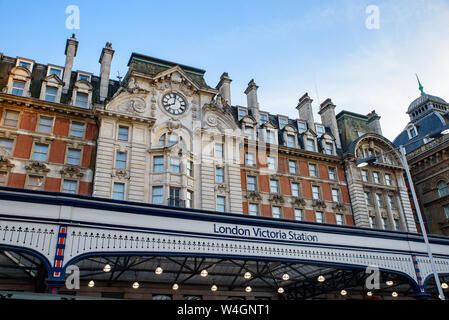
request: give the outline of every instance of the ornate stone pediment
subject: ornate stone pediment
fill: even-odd
[[[261,195],[257,192],[253,191],[249,191],[248,193],[247,191],[246,197],[248,200],[253,201],[261,201],[262,199]]]
[[[293,206],[304,207],[306,205],[306,201],[302,198],[297,197],[293,197],[291,200],[292,207]]]
[[[33,161],[31,162],[25,166],[25,168],[27,172],[40,173],[47,173],[51,170],[45,165],[45,163],[37,161]]]
[[[80,178],[84,176],[84,174],[78,166],[68,166],[60,170],[61,175],[65,177],[76,178]]]
[[[0,155],[0,168],[4,168],[9,169],[13,168],[15,165],[11,163],[7,156],[3,155]]]
[[[278,194],[270,194],[269,201],[275,203],[283,204],[284,203],[284,199],[283,199],[282,195]]]
[[[312,205],[314,207],[322,208],[326,208],[326,205],[324,201],[323,200],[315,199],[314,198]]]

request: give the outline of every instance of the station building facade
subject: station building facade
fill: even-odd
[[[0,56],[0,186],[72,193],[105,198],[285,219],[390,230],[415,232],[416,228],[403,176],[403,170],[393,144],[382,136],[378,115],[374,113],[367,116],[345,111],[335,116],[335,104],[329,98],[320,105],[320,122],[314,120],[311,99],[306,92],[297,103],[298,118],[292,119],[260,107],[257,93],[258,87],[253,79],[247,84],[247,106],[232,105],[231,96],[231,78],[224,72],[214,88],[204,81],[204,70],[135,53],[130,56],[127,75],[119,81],[109,78],[114,52],[109,42],[101,51],[99,77],[90,72],[73,70],[79,43],[74,35],[67,40],[65,66],[45,65],[28,58]],[[390,154],[366,170],[356,168],[355,161],[373,153],[380,154],[386,152]]]

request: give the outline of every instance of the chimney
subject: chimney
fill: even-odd
[[[228,73],[226,72],[225,72],[221,75],[220,80],[220,81],[216,87],[217,90],[219,90],[219,92],[223,98],[228,104],[229,105],[231,105],[231,97],[230,84],[232,81],[229,77]]]
[[[321,122],[324,126],[329,127],[335,139],[335,141],[337,148],[341,148],[341,144],[338,127],[335,114],[335,108],[336,106],[332,103],[331,99],[327,98],[320,106],[320,109],[319,114],[321,117]]]
[[[367,115],[368,119],[368,123],[367,121],[368,126],[372,128],[373,132],[374,132],[377,134],[382,135],[382,132],[380,124],[380,118],[375,111],[374,109],[372,112]]]
[[[312,109],[312,105],[311,105],[313,101],[308,95],[308,93],[305,93],[299,100],[299,102],[296,108],[298,111],[300,121],[301,120],[305,120],[307,123],[309,128],[314,128],[314,121]]]
[[[110,44],[108,41],[102,51],[99,61],[101,65],[100,72],[100,102],[103,102],[107,98],[109,86],[109,79],[110,75],[111,63],[114,53],[111,42]]]
[[[254,81],[254,79],[253,79],[248,83],[248,87],[244,92],[247,96],[247,104],[248,110],[251,110],[252,115],[259,124],[260,122],[259,106],[257,96],[257,91],[258,87]]]
[[[76,55],[78,46],[78,42],[75,37],[75,34],[72,34],[72,37],[69,39],[67,39],[65,51],[66,58],[64,70],[63,79],[64,84],[63,91],[65,93],[67,93],[70,84],[71,74],[73,66],[74,58]]]

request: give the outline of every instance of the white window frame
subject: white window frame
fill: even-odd
[[[125,192],[126,188],[125,183],[115,182],[113,184],[112,197],[113,199],[121,201],[125,200]],[[120,190],[116,190],[116,186],[117,188],[118,186],[122,186],[123,187],[123,191]],[[116,195],[119,194],[122,196],[119,198],[117,198]]]
[[[249,203],[248,208],[248,212],[250,216],[258,216],[259,214],[259,205],[255,203]],[[253,209],[255,208],[255,210],[251,210]]]

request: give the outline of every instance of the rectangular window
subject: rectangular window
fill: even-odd
[[[129,128],[124,126],[119,126],[118,133],[118,140],[127,141],[128,141],[129,132]]]
[[[333,167],[329,167],[328,169],[329,179],[332,180],[337,180],[337,178],[336,169]]]
[[[0,186],[6,186],[7,184],[7,172],[3,171],[0,171]]]
[[[292,148],[296,148],[296,143],[295,136],[291,135],[288,135],[287,138],[287,146]]]
[[[225,197],[221,196],[217,196],[217,211],[221,212],[225,212],[226,211],[225,200],[226,200]]]
[[[383,207],[384,206],[383,199],[381,194],[376,194],[377,202],[379,207]]]
[[[68,180],[64,180],[63,185],[62,191],[66,193],[69,193],[76,194],[77,183],[76,181]]]
[[[321,200],[321,196],[320,189],[318,186],[312,186],[312,191],[313,199],[317,200]]]
[[[122,183],[114,183],[113,188],[113,199],[118,200],[124,200],[124,193],[125,185]]]
[[[276,161],[274,157],[268,157],[267,160],[268,169],[272,170],[276,170]]]
[[[279,123],[279,127],[280,129],[284,129],[284,127],[288,124],[288,120],[289,119],[285,118],[278,117]]]
[[[164,201],[163,196],[163,187],[161,186],[154,186],[152,189],[152,203],[155,204],[163,204]]]
[[[187,172],[188,176],[193,177],[194,177],[193,161],[188,160],[187,163]]]
[[[33,156],[32,160],[44,162],[47,161],[48,145],[40,144],[35,144],[34,149]]]
[[[392,209],[396,209],[396,204],[395,200],[393,196],[389,195],[388,198],[391,210]]]
[[[223,144],[221,143],[215,143],[215,150],[214,154],[215,158],[223,158]]]
[[[31,63],[23,61],[19,61],[18,66],[24,67],[25,68],[31,71]]]
[[[193,205],[193,192],[188,190],[186,194],[186,208],[191,208],[195,207]]]
[[[289,173],[294,174],[298,173],[297,172],[297,162],[292,160],[289,160]]]
[[[369,218],[370,226],[373,230],[374,228],[375,230],[376,226],[375,218],[370,216]]]
[[[126,168],[127,158],[127,153],[125,152],[121,152],[117,151],[116,154],[116,159],[115,168],[120,169],[124,169]]]
[[[390,186],[394,185],[392,184],[391,175],[389,174],[385,174],[385,181],[386,185]]]
[[[364,195],[365,193],[365,197],[366,205],[372,206],[370,205],[372,205],[371,196],[369,192],[365,192]]]
[[[53,75],[53,74],[57,76],[61,79],[62,79],[61,74],[61,70],[59,69],[54,68],[50,68],[49,71],[49,75]]]
[[[401,230],[399,220],[393,220],[395,229],[396,231],[400,231]]]
[[[388,230],[388,222],[387,218],[382,218],[382,221],[384,230]]]
[[[332,189],[332,198],[334,202],[338,203],[340,202],[339,195],[339,190],[337,189]]]
[[[292,196],[297,197],[299,198],[300,196],[299,184],[297,183],[291,183],[291,186]]]
[[[316,150],[315,145],[315,141],[312,139],[306,139],[306,150],[309,151],[315,152]]]
[[[373,172],[373,175],[374,181],[376,184],[380,184],[380,180],[379,173],[377,172]]]
[[[13,80],[12,91],[10,92],[14,95],[21,96],[23,96],[24,91],[26,82],[23,81]]]
[[[257,216],[259,215],[258,204],[249,204],[249,215],[253,216]]]
[[[0,138],[0,147],[1,147],[5,150],[10,153],[12,153],[13,146],[14,144],[14,140],[10,139]]]
[[[334,155],[333,147],[332,143],[326,143],[325,146],[326,154],[330,155]]]
[[[67,160],[67,164],[75,165],[79,165],[80,164],[81,154],[81,150],[68,148]]]
[[[364,182],[368,182],[369,181],[368,178],[368,172],[365,170],[361,170],[362,181]]]
[[[271,144],[275,144],[275,141],[274,132],[270,130],[268,130],[266,131],[267,137],[267,143]]]
[[[88,75],[82,74],[78,74],[78,80],[90,81],[90,76]]]
[[[276,206],[273,206],[272,209],[272,217],[275,218],[280,219],[281,217],[281,208]]]
[[[84,129],[85,125],[82,123],[72,122],[70,132],[70,136],[72,137],[83,138],[84,136]]]
[[[316,164],[309,164],[309,172],[310,176],[314,177],[318,177],[318,173],[317,166]]]
[[[276,180],[270,180],[270,193],[277,193],[279,192],[278,185],[278,181]]]
[[[247,190],[250,191],[256,191],[256,177],[252,176],[248,176],[247,179]]]
[[[38,131],[41,132],[47,133],[51,133],[52,132],[53,118],[40,116],[39,120]]]
[[[448,218],[449,220],[449,205],[445,205],[447,206],[444,206],[444,212],[447,220]]]
[[[75,105],[79,107],[87,108],[88,106],[88,94],[79,92],[76,93],[76,98]]]
[[[224,168],[220,167],[217,167],[216,170],[216,182],[219,183],[224,183]]]
[[[305,133],[303,132],[307,131],[307,126],[305,122],[297,122],[298,124],[298,130],[300,134]]]
[[[169,192],[169,201],[168,205],[171,206],[177,207],[181,207],[180,194],[180,190],[181,189],[177,188],[170,187]]]
[[[180,163],[180,159],[178,158],[171,157],[170,160],[170,172],[177,174],[180,174],[181,172]]]
[[[29,177],[28,175],[28,183],[27,187],[30,189],[35,190],[40,190],[43,188],[44,178],[41,176],[30,175]]]
[[[247,114],[247,110],[243,109],[238,109],[238,116],[239,120],[240,120],[246,116]]]
[[[316,129],[317,136],[320,137],[325,133],[325,129],[324,126],[319,125],[315,125]]]
[[[164,170],[164,157],[162,156],[154,156],[153,159],[153,172],[163,172]]]
[[[19,116],[19,112],[16,111],[6,110],[3,125],[6,126],[13,127],[17,127],[18,123]]]
[[[315,212],[315,216],[317,224],[318,223],[324,223],[324,213],[322,212],[317,212],[319,211]]]
[[[294,214],[295,220],[300,221],[304,220],[303,219],[303,211],[300,209],[294,209]]]
[[[339,225],[343,225],[344,223],[344,216],[341,214],[336,214],[336,224]]]
[[[45,90],[45,100],[51,102],[56,102],[57,92],[57,88],[47,86]]]
[[[252,137],[254,131],[253,127],[245,126],[244,131],[245,135],[247,135],[251,137]]]
[[[266,114],[260,113],[260,118],[261,124],[265,124],[268,120],[268,115]]]
[[[247,166],[255,166],[254,158],[254,154],[250,153],[246,153],[245,159],[246,165]]]

